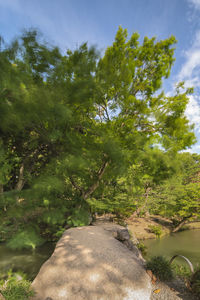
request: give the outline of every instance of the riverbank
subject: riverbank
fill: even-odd
[[[136,217],[131,217],[126,220],[126,222],[130,231],[135,235],[138,240],[151,239],[152,239],[156,238],[156,234],[152,232],[152,227],[159,227],[161,230],[161,236],[163,236],[170,233],[171,228],[172,226],[172,222],[159,216],[150,216],[148,217],[140,217],[142,218]]]
[[[162,217],[157,215],[153,215],[155,216],[141,217],[137,217],[131,216],[130,218],[126,219],[126,222],[130,231],[135,235],[138,240],[153,239],[157,238],[155,232],[153,232],[153,228],[160,228],[161,233],[160,237],[162,237],[168,234],[172,231],[173,224],[171,220]],[[183,230],[200,229],[200,222],[191,222],[193,223],[189,223],[183,227]]]
[[[152,227],[160,227],[162,232],[161,236],[164,237],[164,241],[171,231],[172,227],[172,222],[159,216],[151,216],[147,218],[140,218],[132,217],[127,220],[126,221],[128,225],[128,229],[135,235],[137,239],[141,240],[145,240],[150,243],[152,241],[149,239],[156,239],[156,234],[150,231]],[[151,300],[197,300],[199,299],[190,292],[185,283],[183,279],[177,277],[172,280],[168,282],[162,282],[158,281],[154,282],[151,296]],[[189,223],[185,229],[191,230],[192,229],[200,229],[200,222],[192,223]],[[151,253],[151,255],[163,255],[163,253]],[[157,245],[157,250],[159,248]],[[147,249],[148,252],[148,246]],[[167,244],[166,247],[167,249]]]

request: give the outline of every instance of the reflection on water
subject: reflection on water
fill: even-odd
[[[33,279],[37,274],[42,264],[50,257],[53,252],[55,245],[52,243],[46,243],[42,246],[38,248],[34,251],[26,249],[20,250],[12,250],[6,247],[5,243],[0,243],[0,271],[1,273],[7,271],[5,270],[11,269],[14,271],[22,271],[28,275],[29,279]]]
[[[200,263],[200,230],[187,230],[181,232],[175,233],[168,236],[166,236],[159,240],[160,239],[154,240],[145,240],[144,243],[147,247],[147,258],[152,256],[159,255],[163,255],[168,258],[170,259],[172,256],[177,254],[186,256],[194,265],[195,266]],[[179,262],[183,262],[179,258]]]

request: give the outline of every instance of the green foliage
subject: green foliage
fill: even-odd
[[[144,245],[144,243],[140,242],[137,244],[137,247],[141,252],[144,257],[147,253],[147,246]]]
[[[174,264],[173,262],[173,266],[174,272],[177,276],[184,278],[182,279],[187,279],[187,280],[191,278],[191,271],[188,267],[188,266],[181,265],[179,264]]]
[[[56,209],[57,210],[53,209],[55,210],[49,210],[44,212],[43,215],[42,219],[45,223],[53,225],[59,224],[63,224],[65,219],[64,216],[64,212],[62,210]]]
[[[0,291],[5,298],[7,300],[27,300],[35,294],[31,288],[31,282],[27,281],[25,275],[20,273],[14,273],[11,271],[9,271],[5,279],[0,281]]]
[[[91,217],[89,211],[84,208],[78,208],[74,210],[68,218],[67,221],[68,224],[74,227],[82,226],[86,226],[90,224],[91,220]]]
[[[175,175],[164,181],[160,184],[156,186],[150,191],[149,196],[149,205],[151,206],[150,210],[152,214],[159,214],[172,219],[176,229],[180,224],[184,225],[186,221],[191,221],[199,218],[200,214],[200,204],[199,200],[200,190],[200,182],[199,178],[200,166],[200,156],[196,154],[182,153],[177,155],[177,161],[178,167]]]
[[[161,226],[155,225],[149,225],[148,227],[150,231],[151,232],[155,234],[157,238],[161,238],[160,237],[162,233],[162,229]]]
[[[8,247],[12,249],[33,248],[32,249],[34,250],[37,246],[41,245],[44,241],[36,232],[33,228],[29,228],[27,229],[21,230],[14,235],[7,243]]]
[[[14,228],[10,222],[6,222],[4,223],[2,219],[2,224],[0,226],[0,242],[4,242],[5,241],[11,237],[14,230]]]
[[[177,86],[174,95],[167,97],[161,89],[163,80],[169,76],[174,60],[174,45],[176,41],[173,36],[165,40],[145,37],[140,44],[138,33],[133,33],[129,39],[127,31],[119,27],[113,44],[107,48],[102,58],[94,47],[89,48],[87,44],[83,44],[74,51],[68,50],[64,55],[57,47],[49,46],[35,30],[26,32],[10,45],[2,45],[0,53],[0,136],[0,219],[13,225],[13,238],[9,243],[34,247],[40,243],[36,234],[42,233],[45,226],[55,235],[59,227],[64,228],[67,223],[74,227],[89,224],[89,212],[111,212],[118,215],[128,216],[138,209],[144,212],[150,208],[150,190],[175,173],[174,159],[177,151],[186,149],[196,142],[192,127],[184,114],[192,89],[185,89],[182,83]],[[185,204],[191,191],[193,202],[189,208],[191,212],[198,196],[191,185],[185,194]],[[21,230],[28,225],[40,224],[40,232]],[[194,212],[198,215],[198,207]],[[184,207],[178,210],[184,211]]]
[[[59,238],[61,237],[66,229],[66,228],[59,227],[59,229],[55,234],[56,237]]]
[[[167,260],[162,256],[153,256],[146,264],[146,268],[152,271],[154,275],[162,281],[164,281],[172,279],[173,275],[172,269],[171,265],[170,265],[168,260]]]

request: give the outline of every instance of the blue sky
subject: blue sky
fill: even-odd
[[[142,40],[144,36],[150,37],[155,36],[159,39],[164,39],[173,34],[178,41],[175,54],[176,58],[170,77],[164,85],[166,93],[172,91],[175,83],[184,80],[187,86],[194,86],[196,92],[190,98],[186,113],[191,123],[195,123],[195,131],[198,141],[190,151],[200,153],[200,0],[91,0],[0,0],[0,33],[4,38],[5,41],[9,41],[18,35],[25,28],[38,28],[50,43],[60,46],[63,50],[69,48],[74,49],[83,42],[87,41],[91,45],[95,45],[103,52],[105,48],[111,44],[119,25],[128,29],[129,35],[136,31],[140,34]]]

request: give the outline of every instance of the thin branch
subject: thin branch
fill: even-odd
[[[107,118],[110,122],[110,119],[106,105],[105,103],[105,108],[103,105],[104,110],[106,113]]]
[[[84,193],[82,188],[79,186],[77,184],[74,180],[72,176],[69,176],[69,178],[73,186],[76,190],[80,191],[81,195]]]
[[[97,173],[97,179],[95,183],[93,184],[85,191],[75,182],[72,176],[69,176],[69,178],[71,182],[73,187],[78,191],[79,191],[83,199],[85,200],[98,188],[101,178],[102,178],[106,168],[108,165],[108,161],[104,161],[104,162],[100,168]]]
[[[99,105],[105,113],[103,117],[109,121],[110,121],[110,118],[106,107],[106,103],[104,107],[102,104],[99,104]],[[106,113],[106,117],[105,115]],[[100,112],[100,109],[99,110]],[[101,112],[100,113],[101,115]]]

